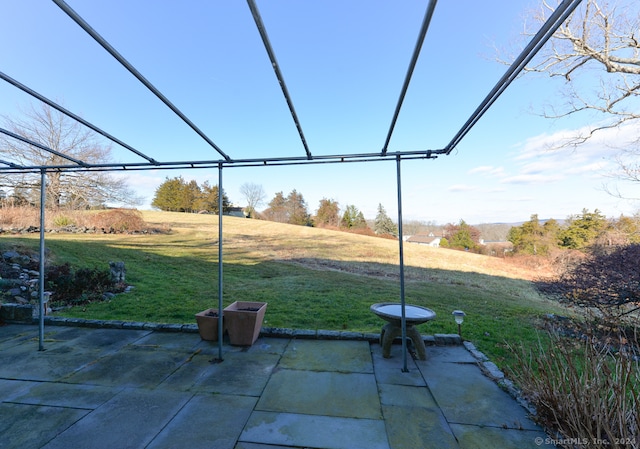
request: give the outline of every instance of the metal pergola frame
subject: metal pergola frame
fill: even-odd
[[[298,157],[271,157],[251,159],[235,159],[225,153],[201,130],[94,29],[63,0],[52,0],[55,4],[180,118],[218,153],[220,158],[208,160],[160,161],[143,153],[0,71],[0,79],[6,82],[73,119],[145,160],[144,162],[94,164],[76,159],[2,128],[1,133],[64,159],[66,162],[53,165],[24,165],[0,159],[0,174],[40,173],[41,179],[39,321],[39,350],[44,350],[44,262],[45,248],[44,229],[46,176],[48,172],[99,171],[135,171],[139,170],[217,168],[219,175],[218,188],[222,192],[223,172],[224,168],[385,161],[396,161],[396,169],[398,208],[400,291],[403,362],[402,371],[408,371],[407,365],[402,218],[401,160],[434,159],[441,155],[449,155],[484,114],[515,79],[558,28],[573,12],[582,0],[563,0],[452,139],[445,148],[417,151],[405,151],[389,152],[388,147],[424,41],[434,14],[437,0],[429,0],[421,27],[382,150],[378,152],[314,156],[309,148],[293,103],[263,23],[255,0],[246,0],[281,89],[306,154]],[[222,310],[223,255],[222,222],[222,195],[219,195],[219,238],[218,309]],[[219,314],[218,339],[219,360],[222,360],[222,314]]]

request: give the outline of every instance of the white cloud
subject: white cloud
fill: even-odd
[[[522,174],[519,175],[508,177],[501,180],[500,182],[504,184],[545,184],[559,181],[559,180],[563,179],[563,176],[556,174],[547,175],[541,174]]]
[[[528,184],[545,183],[559,181],[569,177],[589,175],[594,178],[605,176],[610,169],[611,162],[623,147],[629,143],[637,133],[635,127],[625,126],[618,129],[605,129],[597,133],[583,144],[577,147],[561,146],[577,135],[583,135],[590,131],[588,127],[561,130],[551,134],[545,133],[529,138],[515,147],[515,153],[512,159],[516,164],[517,175],[504,178],[501,182],[507,184]]]
[[[504,176],[504,167],[484,166],[479,166],[472,169],[467,172],[469,174],[482,174],[490,176]]]
[[[447,190],[451,192],[459,192],[472,191],[477,189],[475,188],[477,187],[464,184],[457,184],[449,187]]]
[[[566,173],[574,175],[593,174],[600,176],[603,176],[604,173],[608,168],[610,164],[606,161],[601,161],[597,162],[594,162],[590,164],[582,165],[567,169]]]

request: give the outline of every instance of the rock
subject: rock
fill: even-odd
[[[15,251],[11,250],[10,251],[6,251],[6,252],[2,254],[2,256],[5,260],[9,261],[14,258],[20,257],[20,254]]]
[[[111,272],[112,280],[117,283],[125,283],[125,278],[126,270],[124,262],[118,261],[120,262],[115,262],[109,261],[109,265]]]
[[[0,318],[9,321],[31,323],[33,318],[33,306],[26,304],[17,304],[3,304],[0,310]]]

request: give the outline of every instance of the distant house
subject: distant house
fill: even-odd
[[[432,233],[427,234],[419,234],[411,236],[405,240],[408,242],[434,247],[439,247],[440,245],[441,237],[437,237]]]
[[[480,239],[480,244],[486,247],[486,251],[483,253],[493,256],[503,256],[513,251],[513,243],[506,241],[485,241],[484,239]]]
[[[231,206],[226,213],[226,215],[234,216],[239,217],[246,217],[246,216],[243,211],[243,207]]]

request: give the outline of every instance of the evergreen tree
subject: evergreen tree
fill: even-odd
[[[551,249],[557,246],[557,236],[560,228],[556,220],[551,219],[547,221],[541,226],[537,214],[533,214],[529,220],[520,226],[515,226],[510,229],[507,238],[514,246],[514,251],[519,253],[535,255],[548,255]]]
[[[316,226],[322,227],[327,226],[337,227],[339,223],[339,205],[336,201],[329,199],[323,198],[320,202],[314,221]]]
[[[569,217],[566,227],[560,231],[559,236],[560,242],[560,246],[570,249],[582,249],[594,243],[599,235],[606,230],[608,223],[605,217],[597,209],[592,213],[585,209],[583,209],[582,213],[574,216]]]
[[[307,206],[303,196],[294,189],[289,194],[285,199],[283,192],[277,192],[274,198],[269,202],[268,209],[263,212],[263,214],[267,220],[298,225],[311,225],[311,218],[307,210]]]
[[[286,206],[289,218],[288,223],[298,225],[310,225],[311,223],[310,216],[307,209],[307,206],[302,194],[299,193],[294,189],[288,196],[286,200]]]
[[[201,194],[197,201],[197,206],[194,210],[203,210],[217,214],[219,209],[219,200],[218,193],[219,189],[217,185],[211,186],[209,184],[206,180],[201,187]],[[229,199],[223,191],[222,201],[223,213],[228,212],[230,205]]]
[[[151,206],[164,211],[180,211],[182,191],[185,183],[182,177],[170,178],[167,177],[165,181],[157,188]]]
[[[195,180],[188,181],[190,182],[182,184],[182,189],[180,197],[180,211],[187,212],[192,212],[198,209],[198,202],[202,196],[202,192],[199,186]]]
[[[268,205],[268,209],[263,213],[267,220],[285,223],[288,223],[289,218],[287,209],[286,204],[286,200],[282,191],[276,193],[274,198],[270,201]]]
[[[382,204],[379,204],[377,214],[375,218],[374,229],[375,234],[381,235],[384,234],[391,235],[397,237],[399,234],[397,226],[387,214]]]
[[[156,190],[154,198],[151,205],[154,207],[164,211],[169,211],[190,212],[202,210],[213,213],[218,213],[218,186],[210,186],[206,180],[201,188],[194,179],[186,183],[181,176],[174,178],[167,178]],[[223,212],[228,211],[230,205],[229,200],[223,192]]]
[[[368,228],[368,225],[362,211],[358,211],[358,212],[352,226],[355,229],[361,229]]]
[[[470,250],[474,251],[478,249],[479,245],[480,232],[475,228],[467,224],[464,220],[460,220],[458,225],[449,224],[445,226],[445,232],[448,242],[448,246],[452,248]]]
[[[354,227],[355,221],[357,217],[358,212],[359,212],[357,208],[353,205],[347,205],[343,214],[341,221],[341,226],[348,229]]]

